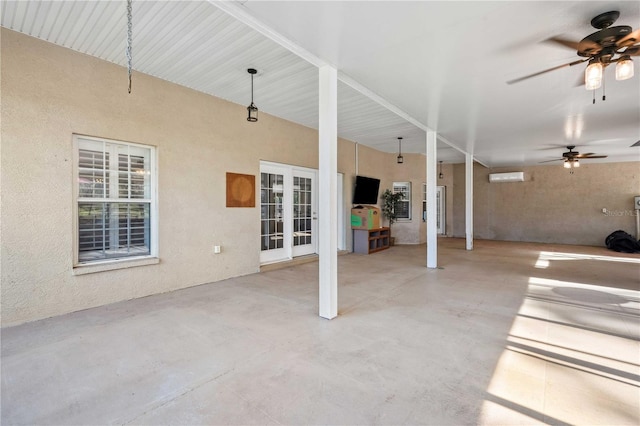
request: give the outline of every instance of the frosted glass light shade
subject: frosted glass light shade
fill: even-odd
[[[628,57],[623,57],[617,62],[616,69],[616,80],[624,80],[632,78],[634,74],[634,68],[633,61]]]
[[[592,63],[585,69],[585,86],[587,90],[594,90],[600,87],[602,82],[603,71],[603,67],[601,63]]]

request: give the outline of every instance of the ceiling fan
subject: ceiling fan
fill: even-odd
[[[512,84],[555,70],[580,64],[589,60],[589,64],[585,72],[585,78],[584,82],[587,90],[593,90],[599,88],[602,82],[603,69],[612,63],[616,63],[616,80],[623,80],[633,77],[633,64],[631,56],[640,56],[640,29],[634,30],[629,26],[610,26],[619,18],[619,11],[610,11],[598,15],[591,20],[591,25],[599,30],[587,36],[578,42],[557,37],[553,37],[547,40],[575,50],[577,54],[583,58],[575,61],[557,66],[506,82]]]
[[[574,150],[576,146],[567,146],[568,151],[562,154],[562,158],[553,159],[540,162],[540,163],[544,163],[558,161],[564,161],[564,168],[575,168],[580,166],[579,159],[590,159],[607,158],[607,155],[597,155],[594,153],[586,153],[582,154]]]

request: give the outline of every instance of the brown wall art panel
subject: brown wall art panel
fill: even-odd
[[[255,176],[251,175],[231,173],[227,172],[226,175],[226,207],[255,207]]]

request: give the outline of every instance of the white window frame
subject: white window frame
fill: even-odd
[[[74,233],[73,256],[73,275],[78,275],[109,270],[159,263],[158,252],[157,166],[156,147],[111,139],[73,134],[73,154],[74,158],[73,177],[73,225]],[[79,256],[80,248],[79,215],[79,204],[92,202],[116,203],[123,202],[138,202],[149,205],[149,252],[142,255],[131,255],[87,261],[80,261]],[[126,147],[130,149],[141,150],[148,154],[148,166],[145,164],[145,173],[149,173],[147,188],[143,198],[118,198],[117,189],[117,182],[113,182],[113,176],[111,179],[110,195],[116,195],[104,198],[92,197],[80,197],[80,144],[100,143],[111,145],[112,149],[111,158],[118,158],[113,156],[118,147]],[[111,170],[109,174],[117,174],[117,171]]]
[[[411,182],[393,182],[392,188],[394,193],[401,192],[403,193],[403,198],[397,203],[403,203],[407,204],[407,209],[408,217],[400,217],[396,215],[396,222],[410,222],[412,219]]]

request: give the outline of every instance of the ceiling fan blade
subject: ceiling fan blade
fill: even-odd
[[[640,43],[640,29],[638,29],[628,34],[627,35],[616,42],[616,45],[618,48],[626,46],[632,46],[638,43]]]
[[[522,77],[513,80],[507,81],[507,84],[514,84],[533,77],[559,69],[570,66],[573,66],[584,62],[590,59],[590,58],[583,59],[564,64],[532,74]]]
[[[571,40],[563,39],[559,37],[552,37],[546,40],[547,41],[556,43],[572,49],[576,51],[578,50],[578,46],[580,42]]]
[[[592,155],[595,155],[595,153],[584,153],[574,156],[579,158],[588,157]]]
[[[593,159],[602,158],[606,158],[609,156],[605,155],[592,155],[590,156],[580,155],[576,157],[578,158],[585,159]]]
[[[637,46],[631,46],[626,48],[624,52],[622,52],[623,55],[636,56],[640,56],[640,45],[635,45]]]
[[[579,42],[571,40],[564,39],[559,37],[551,37],[545,41],[556,43],[572,49],[578,52],[582,52],[589,51],[594,52],[599,52],[602,50],[602,46],[596,42],[591,40],[584,39]]]
[[[638,140],[638,141],[631,145],[631,147],[640,147],[640,140]]]
[[[549,160],[538,162],[541,163],[546,163],[551,162],[564,160],[564,158],[561,158],[557,159]]]

